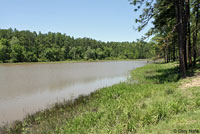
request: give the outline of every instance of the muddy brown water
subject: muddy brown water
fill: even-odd
[[[15,120],[22,120],[27,114],[35,112],[49,107],[53,104],[57,102],[61,102],[64,100],[68,100],[76,98],[81,95],[87,95],[96,90],[103,87],[110,86],[117,83],[121,82],[126,81],[129,75],[129,71],[138,67],[144,66],[148,62],[144,61],[108,61],[104,62],[93,62],[73,63],[37,64],[0,64],[0,125],[4,125],[5,123],[9,123]]]

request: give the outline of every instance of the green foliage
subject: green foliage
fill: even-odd
[[[59,49],[55,47],[51,47],[53,48],[49,48],[45,49],[44,53],[44,57],[48,60],[46,61],[59,61],[60,57],[59,59]]]
[[[84,55],[84,59],[87,60],[92,59],[96,59],[95,50],[90,48],[89,46],[87,49],[87,50]]]
[[[4,62],[4,63],[9,61],[10,57],[10,52],[11,52],[8,40],[3,38],[1,39],[0,40],[0,62]]]
[[[24,60],[25,55],[24,54],[24,47],[18,44],[13,44],[11,45],[11,49],[10,58],[11,62],[23,62]]]
[[[29,52],[27,52],[23,55],[25,55],[25,60],[23,61],[32,62],[37,62],[38,60],[37,55],[33,52],[27,51]]]
[[[143,42],[103,42],[95,40],[88,38],[79,38],[75,39],[72,37],[64,35],[66,34],[56,33],[52,33],[50,32],[46,34],[39,33],[27,31],[21,31],[9,29],[8,30],[0,29],[0,56],[0,62],[32,62],[43,61],[41,62],[49,61],[53,61],[76,60],[93,60],[116,59],[137,59],[150,58],[154,56],[154,52],[151,47],[153,44],[149,45],[149,43]]]
[[[2,41],[0,41],[0,60],[1,62],[5,62],[6,58],[5,59],[6,51],[6,47],[7,46],[3,45]]]

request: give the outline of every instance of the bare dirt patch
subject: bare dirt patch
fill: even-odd
[[[184,89],[194,87],[200,87],[200,75],[199,75],[197,76],[196,76],[189,81],[191,82],[183,83],[181,86],[181,88]]]

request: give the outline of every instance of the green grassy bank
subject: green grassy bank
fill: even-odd
[[[23,122],[17,122],[13,125],[9,127],[1,128],[1,133],[20,134],[74,134],[129,134],[136,133],[143,134],[147,133],[164,134],[172,133],[183,130],[189,131],[190,130],[200,130],[200,87],[182,88],[179,86],[184,83],[190,82],[190,78],[186,79],[180,79],[177,66],[173,63],[168,64],[150,64],[132,71],[132,78],[127,81],[127,82],[119,84],[99,90],[89,96],[84,96],[80,97],[73,102],[65,102],[61,104],[57,104],[52,108],[38,112],[25,118]],[[200,70],[196,69],[197,73]],[[135,82],[136,79],[139,82]]]

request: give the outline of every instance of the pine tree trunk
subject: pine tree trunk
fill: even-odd
[[[166,52],[165,47],[163,51],[164,53],[164,62],[167,63],[166,56]]]
[[[183,9],[181,11],[183,12],[181,14],[182,18],[181,16],[182,20],[182,24],[184,25],[182,25],[183,31],[182,40],[183,38],[183,45],[184,59],[186,70],[187,68],[187,23],[188,17],[187,19],[186,11],[184,7],[185,7],[184,0],[180,0],[181,2],[181,7],[179,7]],[[186,2],[187,1],[189,0],[185,0],[185,4]]]
[[[192,61],[191,48],[191,38],[190,23],[190,0],[186,0],[186,16],[187,30],[187,39],[188,53],[189,67],[193,66],[192,65]]]
[[[172,44],[173,46],[173,55],[172,58],[173,56],[173,61],[177,60],[176,59],[176,41],[174,36]]]
[[[199,10],[198,12],[199,8],[199,4],[198,4],[200,1],[198,0],[197,1],[195,4],[195,9],[194,9],[196,13],[195,12],[196,18],[195,16],[196,22],[196,23],[193,35],[193,59],[194,57],[193,63],[193,67],[197,66],[196,65],[197,50],[197,45],[196,47],[197,39],[198,28],[199,20]]]
[[[167,46],[166,47],[166,55],[167,63],[169,63],[169,49],[168,38],[166,41]]]
[[[184,31],[184,26],[183,19],[184,21],[183,17],[184,15],[182,11],[184,10],[184,5],[182,0],[175,0],[175,6],[176,10],[177,22],[178,39],[179,49],[179,54],[180,70],[181,74],[184,79],[186,76],[186,68],[185,63],[184,48],[184,34],[185,36]]]
[[[168,62],[172,61],[171,60],[171,52],[169,44],[168,46]]]

